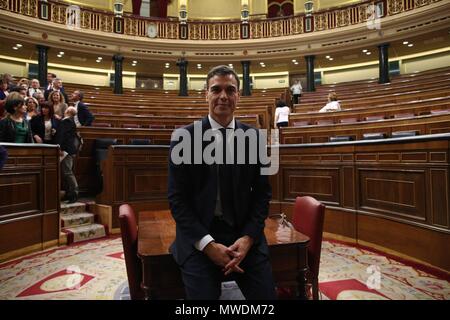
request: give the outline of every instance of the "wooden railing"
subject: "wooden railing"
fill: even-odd
[[[31,17],[38,18],[61,24],[67,24],[73,26],[76,21],[76,28],[112,33],[120,33],[131,36],[146,37],[150,24],[157,28],[155,38],[168,39],[180,39],[179,21],[168,19],[160,19],[148,18],[124,14],[122,18],[116,18],[112,12],[96,10],[89,8],[74,6],[68,3],[52,0],[46,2],[38,0],[0,0],[0,9]],[[303,14],[295,16],[272,19],[254,20],[249,21],[249,39],[269,38],[335,29],[347,26],[364,23],[376,23],[378,18],[396,15],[400,13],[431,4],[443,0],[370,0],[358,4],[321,11],[314,13],[308,17]],[[240,20],[229,21],[188,21],[187,40],[234,40],[242,38]],[[50,12],[47,19],[45,12]],[[43,10],[43,5],[49,11]]]

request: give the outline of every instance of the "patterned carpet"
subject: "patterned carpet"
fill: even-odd
[[[0,299],[40,299],[91,300],[95,299],[112,300],[129,299],[126,273],[120,237],[112,237],[50,250],[0,264]],[[450,300],[450,275],[422,267],[380,253],[334,241],[323,241],[320,280],[321,299],[338,299],[342,300],[363,299],[392,299],[396,300],[421,299]],[[239,290],[233,283],[225,283],[223,289],[223,299],[238,299],[242,297]]]

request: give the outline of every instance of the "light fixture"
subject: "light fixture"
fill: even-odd
[[[334,60],[334,58],[330,57],[329,59],[330,61]]]
[[[96,59],[101,60],[102,60],[102,56],[101,58],[100,56]]]
[[[231,68],[233,68],[233,64],[230,63],[228,66]]]
[[[366,51],[366,55],[371,55],[371,52],[369,50],[367,53]]]
[[[64,55],[65,53],[62,51],[59,52],[60,55]]]
[[[331,57],[328,55],[324,58],[329,59]]]
[[[165,65],[165,68],[170,68],[170,66],[169,65]]]
[[[122,0],[116,0],[113,6],[114,10],[114,15],[119,18],[121,18],[123,15],[123,9],[124,5]]]
[[[57,54],[57,57],[61,58],[63,55],[59,54]]]
[[[297,62],[296,59],[293,59],[292,61],[293,63]]]
[[[412,47],[413,45],[411,42],[409,45],[408,43],[408,47]]]
[[[403,41],[403,44],[406,45],[410,42],[407,41]]]
[[[137,64],[137,61],[135,60],[131,62],[134,64]]]
[[[365,53],[369,50],[366,49],[363,49],[362,52]]]
[[[97,59],[96,62],[99,63],[102,61],[99,59]]]
[[[13,50],[18,50],[19,48],[15,46],[11,48],[15,49]]]
[[[298,62],[294,62],[295,65],[298,65],[300,63]]]
[[[306,15],[307,16],[311,16],[312,12],[313,12],[313,8],[314,2],[310,0],[306,1],[305,0],[304,7]]]
[[[187,22],[187,8],[185,4],[181,4],[180,6],[179,13],[179,19],[181,24],[186,24]]]
[[[21,48],[22,46],[22,44],[18,44],[20,43],[16,44],[17,49],[18,48]]]
[[[249,19],[249,8],[248,4],[243,4],[241,10],[241,19],[242,23],[247,24]]]

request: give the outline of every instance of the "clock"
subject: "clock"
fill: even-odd
[[[155,38],[157,35],[157,25],[154,23],[150,23],[148,26],[147,33],[148,37],[153,38]]]

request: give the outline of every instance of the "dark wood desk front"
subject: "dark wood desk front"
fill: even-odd
[[[184,297],[184,289],[179,268],[169,251],[169,247],[175,238],[175,223],[169,211],[145,211],[139,213],[138,254],[141,259],[143,272],[142,285],[147,299],[155,299],[180,298]],[[305,274],[307,270],[307,249],[309,238],[289,227],[281,224],[279,219],[269,218],[266,221],[265,234],[269,245],[270,255],[274,278],[277,286],[298,286],[301,298],[306,298],[306,281]]]

